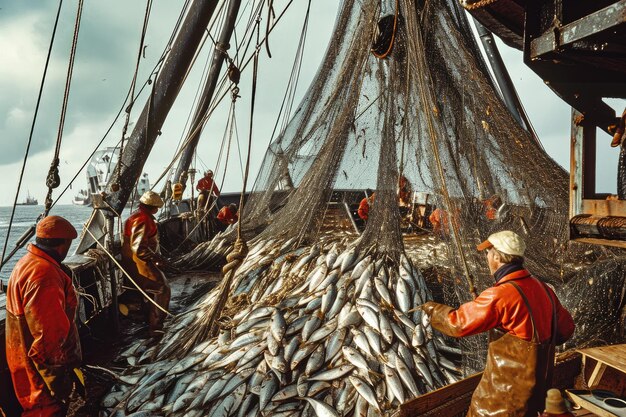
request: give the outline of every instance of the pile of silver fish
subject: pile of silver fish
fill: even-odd
[[[441,336],[433,333],[427,316],[415,308],[431,298],[424,277],[403,254],[397,263],[387,256],[379,256],[357,251],[355,242],[340,241],[329,238],[314,246],[292,249],[293,241],[268,240],[255,242],[233,281],[231,297],[245,294],[247,304],[236,311],[217,337],[201,341],[182,357],[177,350],[185,341],[181,335],[199,326],[207,309],[216,300],[217,290],[213,290],[187,312],[169,321],[162,341],[158,345],[137,344],[122,354],[131,367],[102,401],[108,416],[286,416],[380,416],[388,414],[409,399],[460,379],[460,369],[450,358],[458,358],[459,350],[446,344]]]

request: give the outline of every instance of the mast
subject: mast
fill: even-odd
[[[512,115],[521,127],[530,132],[530,124],[526,117],[525,113],[521,110],[522,106],[520,102],[509,74],[505,66],[494,39],[493,34],[484,27],[478,20],[474,19],[475,26],[484,48],[503,98],[506,105]]]
[[[122,212],[141,173],[148,156],[159,134],[162,126],[181,88],[187,72],[218,4],[217,0],[193,0],[156,81],[151,94],[126,145],[119,161],[120,167],[115,169],[107,184],[108,194],[103,199],[94,198],[93,205],[95,210],[90,220],[85,227],[100,241],[105,235],[106,221],[101,211],[96,209],[107,209],[108,217]],[[75,252],[82,253],[93,245],[94,241],[90,234],[83,233],[81,241]]]
[[[116,168],[106,187],[110,192],[106,198],[107,203],[118,213],[122,211],[142,171],[146,160],[159,134],[162,126],[182,86],[186,73],[189,68],[218,2],[214,0],[195,0],[191,5],[173,44],[170,52],[156,81],[152,94],[148,99],[118,163],[121,169]],[[112,189],[113,184],[119,184],[119,190]]]
[[[174,177],[174,183],[181,183],[184,189],[187,180],[188,170],[201,135],[203,122],[212,100],[220,73],[224,62],[227,57],[227,52],[231,36],[234,30],[236,19],[241,4],[241,0],[231,0],[229,4],[226,20],[214,49],[211,66],[204,87],[201,99],[194,114],[190,129],[190,134],[188,144],[181,155]]]

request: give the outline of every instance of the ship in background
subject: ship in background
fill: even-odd
[[[29,191],[28,190],[26,198],[23,202],[19,203],[17,203],[17,205],[24,206],[35,206],[39,204],[37,199],[34,197],[30,195]]]
[[[88,189],[81,189],[72,201],[73,205],[92,206],[93,195],[99,195],[105,191],[108,182],[113,172],[119,157],[119,147],[108,147],[99,150],[94,154],[86,168],[87,183]],[[137,182],[134,192],[128,202],[126,206],[136,205],[141,195],[150,189],[150,184],[147,172],[143,173]]]

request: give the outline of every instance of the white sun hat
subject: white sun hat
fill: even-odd
[[[505,254],[519,256],[523,256],[526,248],[526,244],[519,235],[512,231],[508,230],[504,230],[490,235],[487,240],[486,240],[477,246],[477,250],[481,251],[492,247]]]
[[[160,196],[156,193],[152,191],[147,191],[140,197],[140,202],[146,205],[161,208],[164,204],[164,203]]]

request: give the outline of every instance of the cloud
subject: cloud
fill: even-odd
[[[101,138],[122,105],[133,75],[146,3],[113,0],[106,2],[85,2],[62,148],[62,181],[65,186]],[[0,11],[0,89],[2,96],[0,103],[0,186],[9,192],[0,197],[0,205],[11,205],[24,153],[56,12],[56,5],[51,2],[8,2]],[[290,72],[297,42],[292,33],[300,33],[306,2],[295,2],[276,31],[270,35],[270,44],[274,57],[270,59],[261,51],[252,155],[252,176],[256,172],[265,153]],[[25,177],[24,190],[29,189],[41,202],[45,193],[44,182],[56,137],[76,8],[75,4],[65,2],[63,9]],[[569,108],[523,64],[520,52],[501,46],[503,55],[526,109],[548,152],[563,166],[569,166]],[[189,116],[196,93],[201,86],[202,69],[212,49],[210,40],[205,47],[169,115],[145,168],[153,182],[169,163]],[[305,93],[318,68],[332,33],[337,5],[313,1],[305,56],[295,106]],[[145,57],[141,61],[138,79],[142,82],[148,77],[169,37],[184,1],[154,3],[146,42]],[[227,98],[205,128],[198,150],[198,167],[216,167],[230,102]],[[237,101],[237,120],[242,157],[246,156],[251,88],[250,67],[244,73],[240,85],[242,97]],[[241,163],[234,142],[224,190],[237,192],[241,187]],[[122,124],[120,119],[103,145],[112,146],[121,138]],[[147,96],[144,92],[130,116],[135,123]],[[80,173],[74,189],[85,188],[84,173]],[[68,204],[73,196],[71,192],[61,202]],[[240,22],[246,24],[248,13]]]
[[[64,187],[100,139],[117,113],[128,90],[135,66],[146,3],[114,0],[109,2],[85,2],[61,153],[61,176]],[[0,48],[5,58],[0,63],[0,88],[4,97],[0,104],[0,175],[2,188],[11,191],[15,189],[27,140],[56,12],[56,5],[49,3],[12,2],[0,11]],[[42,201],[45,194],[44,182],[56,138],[76,8],[75,4],[65,3],[63,8],[25,176],[22,194],[28,189]],[[270,60],[262,53],[253,150],[253,173],[263,157],[274,123],[279,104],[275,97],[283,94],[295,51],[295,41],[287,33],[299,32],[304,14],[304,7],[292,7],[283,19],[284,30],[275,32],[270,39],[275,57]],[[175,145],[182,134],[196,93],[201,84],[202,67],[213,47],[208,41],[205,47],[168,117],[145,168],[153,181],[170,161]],[[160,56],[184,2],[154,3],[145,43],[145,56],[141,61],[138,80],[145,80]],[[311,25],[325,34],[309,38],[309,45],[299,90],[300,97],[313,77],[332,31],[336,8],[321,4],[312,6]],[[229,100],[227,98],[204,131],[198,154],[207,166],[216,166],[219,146],[222,141]],[[249,66],[241,82],[241,96],[238,105],[238,119],[243,156],[245,157],[251,83]],[[225,189],[238,190],[241,186],[239,155],[234,150]],[[112,146],[121,138],[122,123],[120,119],[103,145]],[[131,122],[135,122],[147,98],[144,91],[131,115]],[[12,204],[11,192],[0,197],[0,205]],[[75,189],[85,188],[84,173],[80,173]],[[65,203],[71,202],[72,194],[60,200]]]

